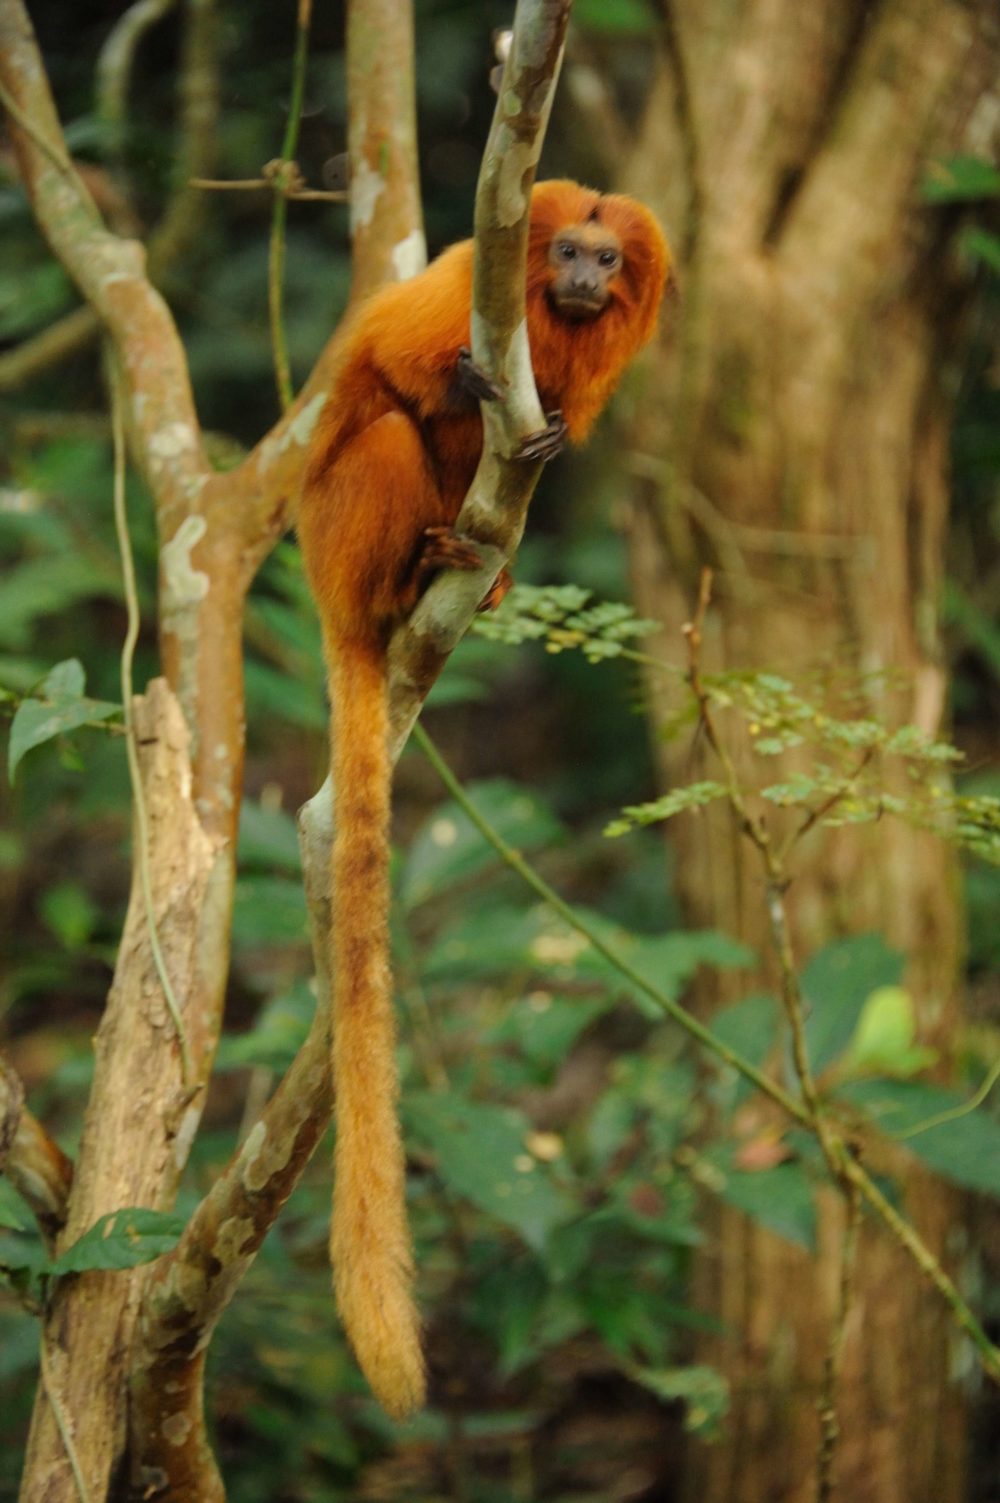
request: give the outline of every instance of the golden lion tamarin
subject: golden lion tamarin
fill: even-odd
[[[412,1259],[404,1199],[404,1158],[396,1110],[397,1087],[388,946],[390,765],[387,748],[386,648],[393,627],[410,612],[431,572],[442,567],[478,567],[476,549],[452,530],[483,448],[479,398],[499,397],[468,357],[474,247],[467,240],[452,247],[412,280],[383,289],[360,308],[346,337],[342,363],[310,448],[298,527],[306,570],[319,609],[332,698],[331,757],[335,797],[335,834],[331,878],[333,906],[333,1071],[337,1128],[331,1252],[339,1310],[363,1371],[387,1412],[400,1417],[422,1403],[425,1383],[418,1317],[411,1293]],[[524,458],[550,457],[564,437],[583,440],[630,360],[652,335],[670,266],[665,239],[651,212],[628,197],[600,194],[570,181],[545,181],[533,188],[527,261],[527,326],[536,385],[551,424],[522,447]],[[494,604],[507,585],[504,575],[488,598]]]

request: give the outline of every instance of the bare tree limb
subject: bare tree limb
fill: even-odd
[[[426,261],[417,153],[413,20],[412,7],[395,0],[368,0],[367,4],[349,3],[347,17],[347,59],[349,111],[348,150],[350,165],[350,216],[352,243],[352,303],[389,282],[405,279],[422,269]]]
[[[168,1475],[166,1500],[190,1496],[188,1468],[203,1465],[202,1354],[212,1327],[234,1291],[327,1123],[330,1110],[328,1017],[330,796],[328,783],[303,809],[299,822],[318,976],[319,1005],[309,1037],[242,1148],[193,1217],[177,1249],[160,1262],[152,1278],[133,1373],[133,1455],[143,1477]],[[479,585],[469,590],[464,574],[451,573],[438,580],[394,641],[391,683],[394,752],[397,756],[412,720],[448,654],[467,627],[489,583],[517,544],[539,467],[505,459],[523,436],[544,424],[534,387],[524,323],[525,261],[530,190],[555,85],[569,10],[569,0],[520,0],[513,45],[477,192],[476,227],[477,251],[476,346],[487,367],[510,383],[512,398],[488,430],[491,438],[462,516],[490,556]],[[406,209],[390,205],[387,185],[381,220],[382,247],[414,243],[419,219],[404,234]],[[183,1421],[190,1434],[190,1454],[168,1443]],[[220,1236],[238,1226],[239,1238],[220,1250]],[[391,251],[380,260],[386,270],[395,270]],[[365,257],[371,252],[371,239],[364,235]],[[406,194],[411,213],[419,201]]]
[[[59,1250],[79,1238],[99,1216],[129,1204],[164,1209],[172,1203],[178,1178],[200,1118],[201,1101],[182,1087],[176,1034],[157,979],[138,862],[112,987],[95,1043],[95,1073],[67,1218],[57,1244]],[[149,832],[147,855],[157,932],[177,994],[190,997],[201,960],[202,929],[217,862],[217,842],[205,833],[193,803],[189,755],[190,738],[175,696],[160,678],[133,705]],[[73,1422],[76,1449],[90,1495],[103,1500],[124,1440],[125,1411],[122,1395],[134,1322],[147,1269],[132,1274],[96,1272],[57,1282],[47,1314],[43,1338],[49,1352],[64,1351],[59,1383],[60,1401]],[[33,1417],[22,1497],[26,1503],[76,1496],[49,1490],[53,1468],[62,1475],[63,1444],[52,1409],[40,1394]],[[196,1036],[203,1042],[195,1057],[204,1056],[203,1029],[195,1018]]]

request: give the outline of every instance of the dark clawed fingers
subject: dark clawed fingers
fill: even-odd
[[[469,349],[463,346],[459,349],[456,365],[455,378],[459,387],[463,392],[479,401],[493,401],[501,399],[503,395],[502,388],[490,378],[482,368],[475,362]]]
[[[532,461],[549,461],[558,455],[564,444],[567,434],[567,425],[559,411],[547,414],[547,424],[545,428],[527,436],[521,443],[514,456],[517,460]]]

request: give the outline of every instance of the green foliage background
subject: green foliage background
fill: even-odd
[[[365,1394],[333,1316],[325,1254],[329,1194],[328,1143],[269,1240],[213,1345],[211,1391],[220,1456],[235,1502],[452,1497],[475,1501],[603,1499],[626,1457],[646,1466],[653,1498],[673,1430],[715,1431],[727,1402],[718,1374],[686,1364],[686,1336],[702,1317],[685,1298],[703,1195],[718,1194],[806,1248],[814,1243],[817,1152],[800,1134],[785,1137],[772,1160],[749,1157],[734,1125],[748,1092],[735,1073],[702,1068],[679,1035],[507,871],[415,751],[399,769],[394,927],[414,1226],[438,1404],[397,1434]],[[3,1029],[37,1113],[72,1152],[90,1079],[90,1043],[108,982],[128,884],[128,782],[115,704],[124,613],[110,508],[110,448],[98,361],[87,353],[11,396],[0,411],[0,699],[21,720],[0,833]],[[629,613],[593,604],[627,597],[623,550],[608,522],[615,498],[614,468],[597,451],[546,478],[518,569],[519,581],[572,588],[552,639],[552,591],[525,590],[514,603],[540,631],[495,627],[464,642],[435,692],[428,720],[481,811],[661,987],[676,997],[699,965],[739,970],[750,959],[733,937],[682,930],[656,829],[607,842],[606,823],[654,794]],[[217,1079],[177,1210],[195,1205],[304,1035],[314,1001],[292,812],[320,780],[326,714],[317,631],[294,543],[283,542],[260,573],[247,622],[248,796],[241,827],[231,996]],[[1000,396],[996,380],[999,183],[960,163],[926,191],[959,215],[965,253],[980,266],[981,302],[962,377],[950,574],[944,605],[953,660],[955,733],[974,770],[961,783],[970,796],[1000,793],[996,733],[1000,688]],[[961,1105],[996,1051],[997,868],[971,858],[966,877],[971,1028],[958,1043],[959,1090],[930,1085],[914,1048],[900,958],[873,934],[811,956],[803,976],[814,1059],[853,1110],[899,1133]],[[277,415],[266,315],[267,198],[215,196],[207,230],[164,287],[182,326],[202,420],[230,446],[251,444]],[[431,250],[468,232],[478,157],[494,102],[486,82],[488,29],[509,19],[507,5],[424,0],[417,6],[422,167]],[[281,146],[293,35],[286,8],[226,6],[220,20],[224,91],[218,174],[251,177]],[[346,212],[299,204],[289,214],[286,323],[296,378],[306,373],[347,296]],[[115,161],[114,142],[93,112],[93,57],[120,7],[48,0],[35,17],[74,153],[99,165]],[[120,170],[144,221],[153,222],[171,181],[177,18],[167,18],[140,52]],[[13,347],[74,306],[76,296],[39,241],[15,179],[0,180],[0,341]],[[37,1357],[33,1319],[0,1293],[0,1497],[13,1497]],[[311,182],[344,146],[342,37],[335,17],[317,16],[299,158]],[[956,1183],[997,1195],[1000,1135],[988,1105],[911,1138],[911,1149]],[[576,19],[623,98],[643,87],[650,9],[640,0],[577,1]],[[54,1277],[16,1199],[0,1181],[1,1266],[30,1299]],[[787,1047],[774,998],[750,995],[717,1017],[715,1031],[758,1065]],[[154,675],[155,541],[148,498],[133,476],[127,496],[146,618],[135,681]],[[542,170],[583,172],[558,107]],[[118,1256],[154,1256],[170,1228],[130,1224]],[[717,1127],[705,1148],[691,1149],[710,1114]]]

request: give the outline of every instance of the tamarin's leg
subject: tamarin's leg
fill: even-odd
[[[442,502],[419,430],[405,413],[390,411],[356,435],[337,454],[327,476],[310,482],[304,494],[298,524],[312,589],[333,640],[369,635],[372,627],[389,625],[413,607],[420,587],[415,574],[424,529],[444,521]]]

